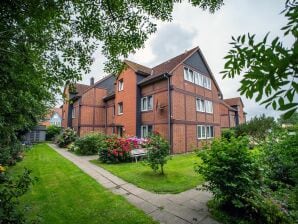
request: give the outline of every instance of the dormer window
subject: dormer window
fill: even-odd
[[[118,82],[118,91],[122,91],[124,88],[124,84],[123,79],[120,79]]]

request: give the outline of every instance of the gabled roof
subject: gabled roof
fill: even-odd
[[[87,85],[78,83],[76,83],[74,87],[75,87],[76,95],[81,96],[84,91],[85,93],[85,89],[86,90],[91,86]]]
[[[199,49],[199,47],[196,47],[179,55],[170,59],[165,62],[158,65],[153,68],[154,74],[154,75],[158,75],[166,73],[169,73],[173,71],[177,66],[183,62]]]
[[[168,60],[167,61],[156,66],[152,69],[152,74],[149,76],[145,78],[140,82],[138,83],[141,85],[145,83],[149,83],[154,80],[158,80],[162,79],[163,75],[167,73],[169,74],[170,73],[180,64],[188,58],[195,52],[200,48],[196,47],[179,55]]]
[[[151,74],[152,69],[150,68],[139,64],[128,60],[124,60],[124,64],[125,63],[133,69],[134,71],[139,73],[142,74],[146,75],[146,76]]]
[[[241,97],[234,97],[236,98],[232,98],[224,99],[224,102],[231,106],[239,105],[243,105],[241,106],[244,107],[244,105],[242,101]]]
[[[220,103],[227,107],[230,111],[237,111],[237,110],[229,105],[224,101],[223,100],[219,102],[222,102]]]

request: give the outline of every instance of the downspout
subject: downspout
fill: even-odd
[[[171,106],[172,100],[171,102],[170,86],[170,74],[166,73],[165,72],[164,77],[167,78],[168,83],[167,87],[168,93],[168,138],[170,146],[170,154],[172,151],[172,142],[171,125]]]

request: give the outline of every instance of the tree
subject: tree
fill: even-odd
[[[279,123],[282,124],[291,124],[295,125],[298,124],[298,112],[294,112],[296,113],[292,114],[292,116],[288,118],[285,118],[284,114],[283,116],[282,114],[278,120]]]
[[[298,44],[297,40],[298,36],[298,4],[297,0],[287,0],[285,6],[284,14],[288,21],[287,25],[281,28],[284,32],[284,37],[289,37],[294,39],[292,46],[288,48],[283,44],[283,40],[278,37],[274,38],[269,44],[268,39],[269,32],[260,43],[255,41],[255,35],[250,34],[238,36],[237,38],[233,37],[231,42],[232,48],[225,57],[226,61],[223,73],[225,77],[233,78],[237,75],[243,74],[243,78],[241,81],[240,94],[245,96],[250,99],[256,96],[255,101],[266,105],[266,108],[270,106],[275,110],[285,111],[285,117],[289,117],[298,109],[298,103],[294,96],[298,94]]]
[[[115,1],[105,0],[98,1],[88,0],[51,0],[47,1],[31,0],[7,0],[0,3],[0,86],[1,92],[0,103],[1,107],[0,116],[0,148],[10,144],[19,136],[23,134],[45,116],[46,111],[54,105],[54,95],[60,92],[61,87],[68,83],[76,82],[81,79],[83,73],[88,73],[92,62],[92,54],[102,43],[102,53],[106,56],[105,70],[115,74],[122,69],[121,59],[129,54],[142,47],[150,35],[156,31],[156,24],[152,21],[161,20],[170,21],[174,3],[179,1],[168,0],[164,1],[128,0],[119,0]],[[191,0],[192,5],[207,9],[213,12],[223,4],[223,0],[212,1],[206,0]]]

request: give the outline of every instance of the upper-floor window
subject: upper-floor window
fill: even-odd
[[[196,101],[196,110],[200,112],[205,112],[205,104],[203,99],[197,98]]]
[[[213,113],[213,105],[212,101],[205,100],[205,109],[207,113]]]
[[[147,97],[142,97],[141,100],[141,111],[145,111],[152,110],[153,108],[153,96],[145,96]]]
[[[72,118],[75,118],[76,116],[76,112],[75,108],[72,108]]]
[[[149,134],[151,134],[153,129],[152,126],[153,125],[142,125],[141,128],[141,138],[145,138],[149,136]]]
[[[118,115],[124,114],[123,113],[123,103],[121,102],[119,103],[118,104]]]
[[[206,139],[213,138],[214,136],[214,127],[210,125],[204,126],[206,125],[197,125],[197,138],[200,139]]]
[[[118,82],[118,91],[122,91],[124,88],[124,84],[123,79],[120,79]]]
[[[190,69],[186,67],[184,67],[184,79],[187,81],[191,82],[195,84],[211,90],[211,79],[208,77]]]

